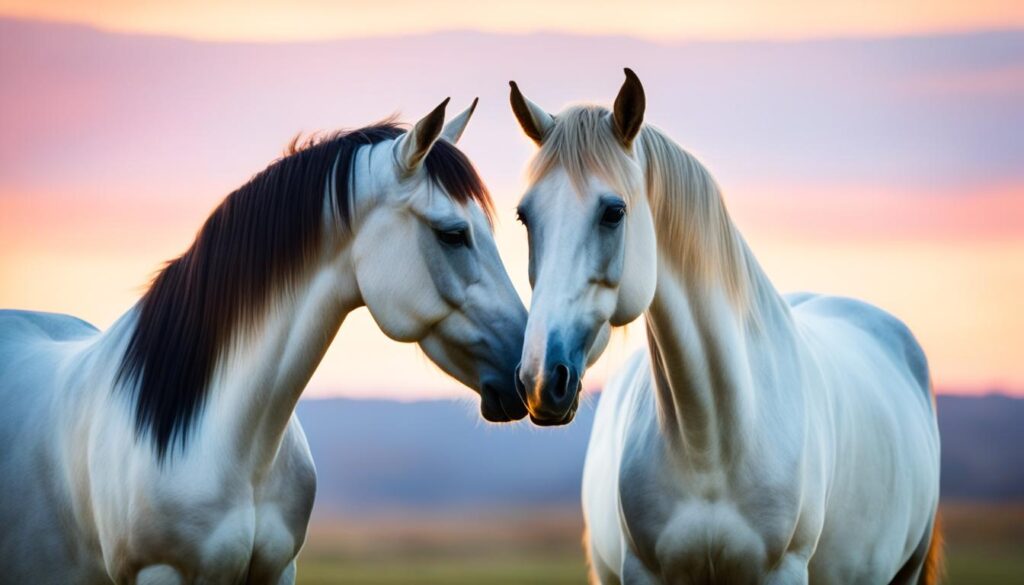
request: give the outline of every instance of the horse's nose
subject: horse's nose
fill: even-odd
[[[516,384],[510,384],[507,374],[503,377],[491,377],[484,380],[481,384],[481,413],[483,418],[491,422],[506,422],[519,420],[527,415],[527,411]]]
[[[556,362],[546,370],[544,377],[539,383],[523,373],[521,367],[517,368],[516,387],[531,416],[531,420],[536,424],[545,426],[566,424],[573,419],[578,404],[580,384],[578,369],[572,365],[565,362]]]

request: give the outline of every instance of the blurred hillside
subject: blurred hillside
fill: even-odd
[[[387,511],[439,513],[446,511],[496,508],[577,506],[584,455],[597,399],[591,395],[569,427],[542,429],[523,424],[496,426],[481,423],[472,403],[451,401],[399,402],[338,399],[301,401],[298,412],[307,434],[319,474],[317,509],[318,515],[370,515]],[[943,437],[942,494],[946,500],[1024,501],[1024,400],[991,394],[983,397],[938,396],[939,427]]]
[[[421,585],[473,583],[563,585],[586,583],[586,565],[581,544],[583,525],[578,496],[583,459],[597,398],[590,395],[572,426],[543,430],[524,424],[494,426],[481,423],[471,401],[404,402],[337,400],[303,400],[298,408],[318,467],[319,487],[315,513],[299,565],[299,584]],[[997,395],[979,397],[939,396],[938,405],[943,442],[943,522],[946,541],[948,576],[943,585],[991,585],[1024,582],[1024,460],[1024,400]]]

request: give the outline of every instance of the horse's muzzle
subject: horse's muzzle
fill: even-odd
[[[578,408],[581,391],[581,384],[578,368],[563,361],[558,361],[548,368],[540,382],[523,373],[521,367],[517,368],[515,379],[517,392],[529,412],[531,421],[539,426],[554,426],[567,424],[572,421]]]
[[[481,417],[490,422],[510,422],[520,420],[528,414],[525,404],[521,401],[512,381],[500,381],[494,378],[483,381],[480,388],[481,402]]]

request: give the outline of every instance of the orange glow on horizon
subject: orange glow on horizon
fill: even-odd
[[[809,0],[719,2],[702,0],[680,3],[655,0],[639,0],[627,3],[604,0],[570,0],[556,3],[526,0],[514,3],[483,4],[467,0],[441,0],[427,3],[402,0],[375,3],[263,0],[177,1],[101,0],[85,3],[69,0],[0,0],[0,15],[90,25],[117,32],[178,36],[196,39],[230,41],[297,41],[414,34],[453,30],[473,30],[507,33],[549,31],[594,35],[626,35],[661,41],[697,39],[797,39],[826,37],[904,35],[1024,27],[1024,4],[1014,0],[980,0],[973,2],[941,2],[914,0],[868,4],[852,0],[823,3]]]

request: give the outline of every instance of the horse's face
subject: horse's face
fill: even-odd
[[[382,331],[392,339],[418,343],[433,363],[481,395],[481,414],[488,420],[498,422],[521,419],[526,413],[514,387],[514,373],[521,351],[527,314],[499,257],[487,216],[480,203],[487,200],[460,196],[445,191],[445,176],[482,186],[468,162],[452,145],[461,133],[472,108],[442,130],[443,106],[419,122],[409,133],[390,143],[379,144],[369,158],[376,194],[368,204],[360,205],[352,248],[352,258],[362,299]],[[430,165],[449,165],[444,172]]]
[[[582,374],[604,351],[612,326],[623,325],[637,318],[652,301],[656,279],[656,246],[651,213],[644,191],[643,173],[631,145],[642,123],[643,92],[631,72],[616,102],[615,113],[588,109],[580,110],[590,118],[568,112],[552,117],[524,98],[513,83],[512,106],[526,133],[543,147],[534,166],[534,180],[519,206],[520,219],[528,228],[530,252],[530,277],[533,295],[521,363],[517,376],[518,388],[536,425],[566,424],[573,419],[578,405]],[[566,169],[563,160],[575,165]]]

